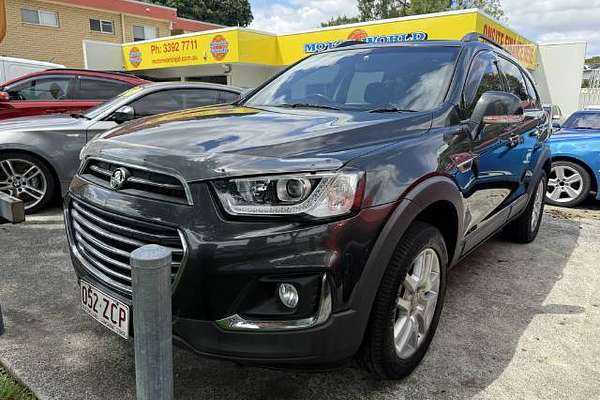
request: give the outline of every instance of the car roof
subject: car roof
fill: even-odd
[[[232,92],[234,93],[241,94],[245,90],[238,87],[220,84],[200,82],[191,82],[173,81],[168,82],[158,82],[146,83],[139,86],[145,90],[149,90],[156,91],[154,90],[173,89],[187,89],[191,88],[202,89],[208,89]]]
[[[136,85],[150,82],[149,80],[138,77],[134,75],[118,72],[100,71],[80,69],[58,68],[54,69],[49,69],[35,72],[21,76],[6,82],[1,86],[6,86],[13,83],[28,79],[32,77],[48,75],[79,75],[93,77],[123,81]]]
[[[476,49],[492,50],[500,53],[514,61],[518,62],[505,48],[491,39],[477,32],[473,32],[466,35],[460,40],[427,40],[395,42],[374,42],[368,43],[361,41],[356,41],[352,40],[344,42],[337,46],[318,53],[323,53],[359,49],[366,49],[398,47],[464,47]]]

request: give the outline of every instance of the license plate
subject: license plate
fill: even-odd
[[[129,339],[129,326],[130,310],[129,306],[104,293],[85,281],[80,281],[80,299],[83,310],[99,322],[109,329],[125,339]]]

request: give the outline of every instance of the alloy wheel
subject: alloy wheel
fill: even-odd
[[[540,180],[537,187],[534,200],[531,219],[531,231],[535,231],[540,217],[541,217],[544,198],[544,181]]]
[[[44,199],[48,187],[48,183],[41,169],[36,165],[28,160],[18,159],[6,159],[0,161],[0,191],[22,200],[26,210],[36,206]]]
[[[437,303],[440,286],[440,260],[436,251],[431,248],[426,248],[416,257],[411,266],[404,281],[399,289],[394,311],[394,325],[393,329],[396,354],[403,359],[410,358],[417,350],[425,338],[433,319]]]
[[[584,187],[583,178],[577,170],[567,165],[559,165],[552,168],[548,182],[546,196],[551,200],[557,203],[565,203],[573,201],[581,195]]]

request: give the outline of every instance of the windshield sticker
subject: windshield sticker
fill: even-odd
[[[428,34],[424,32],[415,32],[386,35],[379,35],[369,36],[363,29],[356,29],[349,34],[347,40],[359,40],[368,43],[392,43],[414,41],[420,41],[427,40]],[[304,53],[314,53],[334,48],[341,44],[346,40],[338,40],[335,41],[308,43],[304,44]]]

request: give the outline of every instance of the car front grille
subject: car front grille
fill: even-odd
[[[185,183],[175,176],[164,173],[153,171],[140,167],[126,165],[116,162],[91,158],[87,160],[80,174],[80,176],[94,183],[107,188],[111,188],[111,177],[116,169],[122,168],[126,169],[128,176],[122,187],[117,190],[123,193],[165,201],[186,204],[191,204],[186,187]]]
[[[137,220],[133,218],[114,214],[84,203],[76,199],[72,199],[69,206],[70,239],[80,258],[84,260],[89,272],[108,285],[127,293],[131,293],[132,280],[130,262],[130,253],[137,248],[149,244],[157,244],[169,248],[172,252],[173,261],[171,267],[172,279],[173,283],[178,272],[186,257],[186,247],[182,234],[175,228]]]

